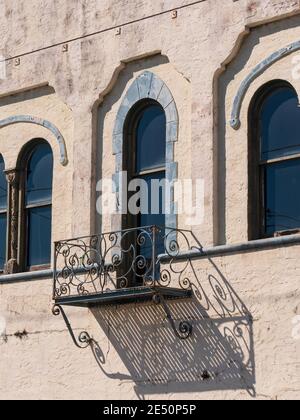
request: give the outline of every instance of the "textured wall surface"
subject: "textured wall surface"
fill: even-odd
[[[292,78],[292,61],[297,52],[284,58],[265,70],[251,85],[242,104],[240,130],[234,131],[229,124],[234,98],[242,82],[255,66],[271,54],[300,39],[300,0],[210,0],[195,2],[188,0],[102,0],[30,1],[0,0],[0,54],[5,60],[6,77],[0,80],[0,120],[15,115],[30,115],[51,121],[62,133],[66,141],[69,163],[65,168],[59,162],[59,148],[54,136],[45,128],[27,124],[13,125],[0,129],[0,152],[4,157],[7,169],[15,166],[19,152],[29,140],[39,137],[47,138],[53,148],[55,158],[53,204],[53,240],[85,235],[110,229],[111,217],[100,218],[96,213],[96,182],[103,177],[112,177],[116,165],[112,141],[116,116],[127,90],[138,76],[146,71],[156,73],[172,92],[179,114],[179,134],[175,149],[175,160],[178,164],[179,178],[202,178],[205,183],[205,222],[192,229],[204,246],[239,243],[248,241],[247,113],[252,96],[262,84],[273,79],[288,79],[300,93],[300,81]],[[300,341],[293,334],[293,320],[300,315],[299,246],[294,245],[194,261],[188,269],[195,293],[194,301],[172,304],[177,320],[190,316],[194,325],[194,335],[187,343],[176,340],[160,308],[148,304],[91,311],[70,308],[68,312],[75,332],[87,329],[99,345],[81,352],[73,346],[62,319],[51,315],[52,279],[21,282],[0,283],[0,358],[0,399],[65,398],[125,399],[129,398],[208,399],[279,399],[300,397]],[[185,216],[179,216],[178,227],[185,228]],[[177,17],[172,16],[172,10],[177,8]]]

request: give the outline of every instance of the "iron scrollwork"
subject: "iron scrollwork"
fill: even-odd
[[[177,258],[183,251],[189,252],[196,248],[198,251],[200,245],[196,243],[194,247],[190,245],[190,238],[194,238],[191,232],[156,226],[150,226],[133,229],[56,242],[55,247],[54,296],[55,303],[60,304],[65,298],[103,297],[112,292],[147,288],[153,291],[154,301],[162,305],[176,335],[181,339],[189,338],[192,333],[192,326],[188,321],[180,322],[178,329],[176,326],[169,308],[160,291],[171,287],[185,291],[192,291],[192,284],[186,272],[188,261],[177,264]],[[168,262],[163,264],[160,259],[160,255],[164,255]],[[58,309],[64,315],[60,306],[56,306],[55,313]]]
[[[54,305],[52,309],[53,316],[57,316],[62,315],[63,318],[66,324],[68,330],[74,343],[77,347],[81,349],[85,349],[90,346],[92,340],[89,334],[85,331],[81,332],[78,337],[78,339],[77,340],[75,336],[73,330],[66,314],[62,306],[58,305]]]
[[[185,340],[191,337],[191,336],[193,332],[193,328],[192,324],[188,321],[181,321],[177,329],[174,319],[168,306],[163,296],[158,293],[153,298],[154,303],[158,305],[159,304],[161,304],[166,314],[168,320],[176,336],[181,340]]]
[[[191,283],[188,277],[184,277],[186,262],[183,267],[175,267],[176,258],[183,250],[188,251],[192,250],[188,236],[190,232],[154,226],[140,228],[69,240],[56,242],[55,249],[54,299],[95,294],[102,294],[115,290],[127,289],[131,287],[169,287],[172,282],[172,274],[179,275],[179,285],[181,289],[187,290],[191,288]],[[170,259],[170,263],[166,265],[159,262],[159,254],[163,254]]]

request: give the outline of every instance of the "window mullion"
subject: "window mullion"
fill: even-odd
[[[8,184],[8,198],[7,221],[7,260],[5,268],[5,273],[10,275],[19,271],[18,250],[19,221],[19,171],[15,169],[5,171],[6,176]]]

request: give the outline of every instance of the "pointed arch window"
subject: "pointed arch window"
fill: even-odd
[[[7,198],[8,190],[6,177],[5,172],[5,164],[2,155],[0,155],[0,272],[3,272],[5,266],[6,260],[6,253],[7,231]]]
[[[251,198],[250,214],[254,231],[252,235],[254,239],[258,237],[268,237],[294,233],[300,229],[300,197],[299,193],[300,181],[300,112],[297,94],[291,85],[282,81],[278,81],[269,84],[261,89],[255,99],[253,116],[250,120],[251,124],[252,137],[249,145],[250,149],[250,190],[254,194]]]

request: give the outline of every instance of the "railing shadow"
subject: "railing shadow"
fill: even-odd
[[[146,395],[170,393],[189,393],[224,390],[246,390],[251,396],[255,397],[255,365],[252,316],[249,311],[213,260],[206,260],[207,268],[203,270],[195,267],[195,263],[191,261],[184,265],[185,274],[180,271],[180,277],[188,280],[194,292],[194,298],[190,300],[168,302],[175,321],[179,322],[188,319],[193,323],[193,334],[190,339],[182,341],[177,338],[169,324],[162,307],[149,303],[121,306],[93,308],[93,314],[128,371],[128,375],[120,374],[116,372],[108,373],[106,367],[107,359],[96,342],[92,343],[93,354],[103,373],[109,377],[120,381],[129,380],[135,382],[135,390],[139,398],[143,399]]]

